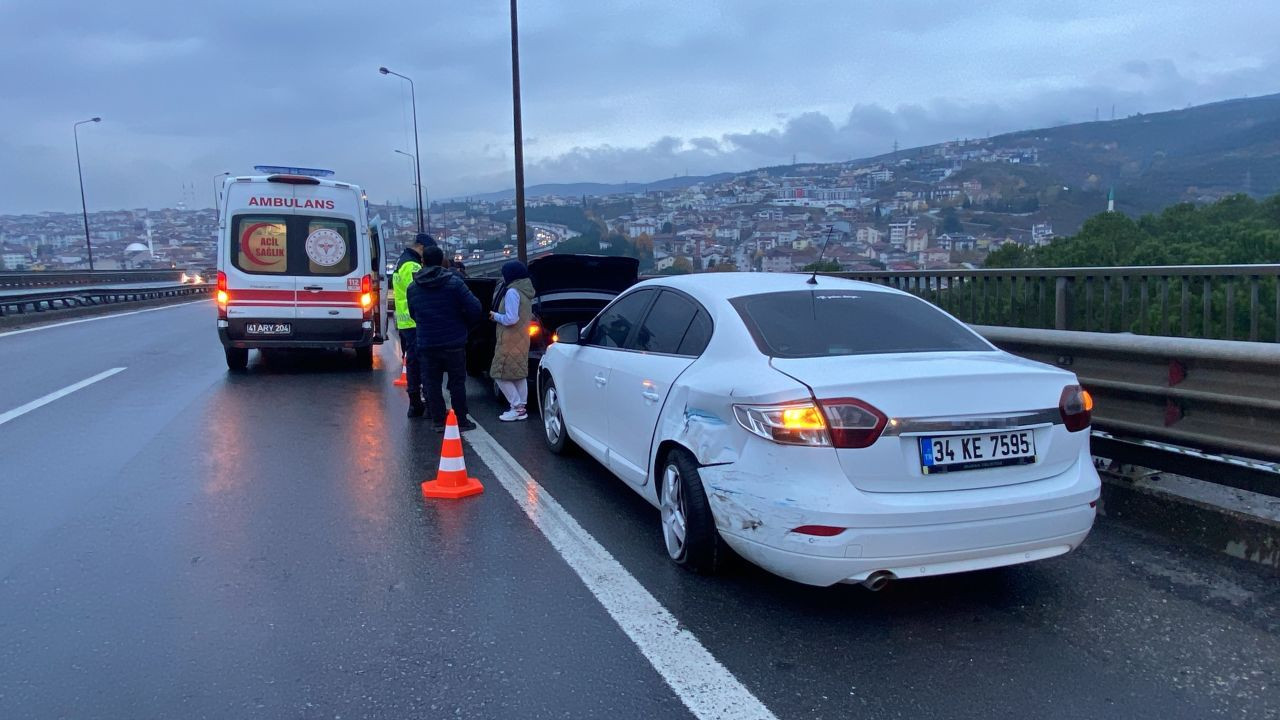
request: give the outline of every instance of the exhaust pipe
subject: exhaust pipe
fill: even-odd
[[[872,573],[864,580],[860,582],[864,587],[873,592],[878,592],[888,585],[891,580],[896,579],[892,572],[885,570],[880,570]]]

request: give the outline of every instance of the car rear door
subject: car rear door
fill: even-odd
[[[620,297],[600,314],[586,330],[580,343],[567,349],[570,359],[565,373],[554,378],[560,390],[563,417],[575,440],[600,461],[608,465],[609,418],[611,411],[608,394],[611,368],[618,356],[625,354],[624,347],[658,293],[656,289],[641,289]]]
[[[223,258],[228,296],[227,308],[228,332],[232,337],[250,339],[288,338],[296,315],[296,279],[289,271],[289,257],[288,214],[257,211],[241,212],[231,215],[227,256]]]
[[[644,486],[648,477],[648,464],[653,436],[661,411],[673,384],[701,352],[710,336],[710,317],[695,301],[681,293],[666,288],[653,302],[644,319],[623,350],[614,354],[608,386],[609,426],[609,467],[620,477],[634,486]]]

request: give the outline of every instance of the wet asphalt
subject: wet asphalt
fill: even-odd
[[[0,718],[689,718],[684,706],[480,462],[468,452],[468,469],[490,487],[482,496],[454,502],[423,500],[417,485],[434,472],[440,437],[404,418],[404,395],[390,384],[398,365],[359,372],[349,354],[254,354],[247,374],[227,374],[208,302],[0,338],[0,413],[113,367],[122,372],[0,426]],[[740,562],[716,578],[691,575],[666,561],[655,511],[586,456],[553,457],[542,448],[538,424],[498,424],[499,406],[475,383],[470,397],[475,416],[580,523],[779,718],[1267,718],[1280,714],[1280,583],[1277,576],[1225,557],[1180,547],[1103,518],[1084,548],[1068,556],[1027,566],[899,583],[878,594],[856,587],[810,588],[783,581]]]

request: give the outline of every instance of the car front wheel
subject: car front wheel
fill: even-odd
[[[718,532],[694,458],[685,450],[677,449],[668,453],[664,463],[660,493],[660,505],[662,532],[669,557],[678,564],[699,573],[713,574],[723,566],[728,550]]]

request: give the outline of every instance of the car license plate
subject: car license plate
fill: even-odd
[[[1014,431],[918,438],[922,473],[927,475],[958,471],[1014,465],[1033,464],[1036,459],[1033,430]]]
[[[247,323],[245,326],[246,334],[251,335],[287,335],[291,334],[291,323]]]

